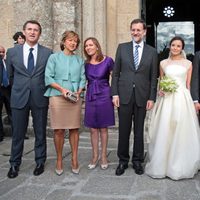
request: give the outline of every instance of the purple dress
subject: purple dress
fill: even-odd
[[[86,127],[95,128],[106,128],[106,127],[115,125],[114,112],[114,107],[112,102],[112,98],[110,94],[110,90],[109,79],[110,71],[112,71],[114,63],[112,58],[108,57],[106,57],[101,63],[97,64],[93,64],[87,63],[85,66],[85,72],[87,80],[88,81],[86,95],[85,110],[85,114],[84,123]]]

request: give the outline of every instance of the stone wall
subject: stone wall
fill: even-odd
[[[0,33],[1,37],[0,38],[0,44],[6,47],[6,49],[13,46],[13,41],[12,37],[16,31],[22,31],[22,27],[25,21],[32,19],[38,20],[42,26],[42,34],[40,38],[40,43],[55,50],[55,51],[59,50],[59,46],[60,40],[62,33],[66,30],[73,30],[77,32],[81,35],[81,0],[75,0],[77,1],[71,0],[0,0],[0,6],[2,19],[0,23],[1,30]]]
[[[141,0],[68,0],[0,0],[1,19],[0,22],[0,44],[4,46],[6,49],[13,46],[13,41],[12,36],[17,31],[21,31],[24,22],[30,19],[36,19],[41,23],[43,30],[40,40],[40,43],[53,49],[56,51],[59,50],[59,46],[61,35],[66,29],[75,31],[79,34],[82,41],[90,36],[96,37],[100,41],[104,53],[114,58],[115,53],[118,43],[130,40],[130,35],[129,26],[132,19],[140,16]],[[78,53],[82,55],[82,48],[81,44]]]
[[[114,58],[118,43],[123,42],[130,41],[130,23],[132,19],[140,17],[141,0],[0,0],[1,19],[0,22],[0,45],[3,45],[6,49],[13,46],[13,41],[12,37],[16,31],[22,31],[22,27],[25,21],[32,19],[38,20],[41,24],[43,30],[40,40],[40,44],[47,46],[55,51],[59,51],[59,45],[62,33],[66,30],[75,30],[80,36],[82,42],[88,37],[92,36],[98,39],[102,47],[104,53]],[[83,56],[83,48],[81,44],[77,53]],[[32,122],[30,117],[29,127],[32,127]],[[47,132],[51,134],[49,127]]]
[[[14,10],[12,1],[0,0],[0,9],[1,13],[0,28],[0,45],[1,45],[7,48],[13,45],[12,37],[11,37],[13,34],[14,20],[13,22],[14,14]]]
[[[119,43],[129,41],[131,40],[130,31],[130,24],[133,19],[136,18],[140,17],[141,0],[111,0],[107,1],[107,37],[106,48],[107,46],[106,53],[109,55],[114,58],[116,49]]]

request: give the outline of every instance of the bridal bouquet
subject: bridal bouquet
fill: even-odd
[[[167,76],[164,76],[160,79],[159,84],[160,90],[163,90],[161,91],[171,93],[176,92],[176,91],[178,87],[178,85],[175,80]]]

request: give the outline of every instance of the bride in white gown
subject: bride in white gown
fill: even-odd
[[[184,47],[184,42],[181,37],[175,36],[170,43],[170,57],[160,62],[160,77],[166,75],[174,79],[178,85],[177,91],[169,94],[165,94],[161,91],[154,108],[152,112],[152,118],[149,129],[150,143],[149,142],[148,152],[149,160],[146,165],[145,170],[146,174],[154,178],[161,178],[168,177],[174,180],[177,180],[185,178],[192,178],[197,173],[200,168],[200,132],[199,125],[193,101],[190,92],[190,85],[192,69],[192,63],[183,56],[182,51]]]

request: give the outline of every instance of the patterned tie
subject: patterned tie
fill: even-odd
[[[34,57],[32,52],[34,49],[35,48],[31,48],[29,49],[30,53],[29,51],[28,62],[28,64],[27,68],[30,74],[32,74],[34,67]]]
[[[3,69],[3,78],[2,83],[4,87],[8,87],[9,83],[7,71],[4,66]]]
[[[134,61],[135,69],[137,70],[138,69],[139,61],[139,54],[138,49],[140,46],[141,45],[137,45],[135,46],[134,57]]]

